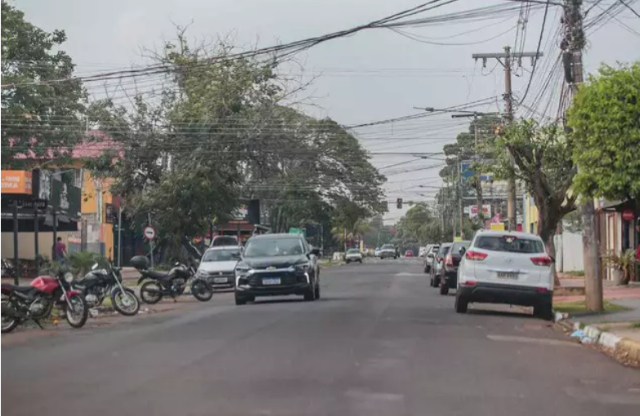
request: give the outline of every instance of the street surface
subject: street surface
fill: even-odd
[[[622,366],[598,351],[569,342],[566,336],[552,329],[550,324],[522,313],[502,312],[510,309],[486,306],[463,315],[453,313],[453,296],[441,297],[421,272],[419,259],[367,260],[363,263],[322,270],[322,299],[316,302],[260,300],[257,304],[234,307],[231,294],[217,294],[211,302],[106,327],[64,332],[56,336],[35,338],[21,344],[2,345],[2,414],[7,416],[32,415],[293,415],[368,415],[488,415],[636,416],[640,415],[640,372]]]

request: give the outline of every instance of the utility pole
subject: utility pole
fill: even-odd
[[[488,53],[472,54],[472,58],[476,60],[483,59],[483,67],[486,67],[486,63],[488,59],[495,59],[503,66],[505,73],[505,91],[504,95],[505,105],[505,118],[507,123],[511,123],[514,117],[512,97],[512,84],[511,79],[512,73],[511,69],[514,58],[519,61],[523,58],[530,57],[532,61],[543,55],[542,52],[525,52],[511,53],[511,48],[505,45],[503,53]],[[517,226],[516,209],[517,202],[515,174],[511,173],[508,179],[508,202],[507,206],[508,222],[508,230],[515,231]],[[508,154],[512,167],[514,167],[514,163],[512,155]]]
[[[580,207],[583,225],[582,239],[583,243],[583,254],[585,281],[585,298],[587,311],[603,311],[603,290],[600,269],[599,247],[596,230],[594,199],[589,195],[584,195],[584,200]],[[565,71],[565,78],[573,96],[583,80],[582,51],[585,45],[585,36],[583,28],[583,17],[581,9],[582,0],[565,0],[563,25],[564,23],[564,36],[561,46],[563,53],[563,63]]]
[[[461,240],[464,240],[464,210],[462,194],[462,188],[461,165],[461,161],[459,155],[457,160],[458,168],[458,200],[460,220],[460,236]]]

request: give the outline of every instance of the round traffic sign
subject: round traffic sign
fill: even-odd
[[[148,226],[146,227],[145,227],[143,231],[145,238],[149,239],[147,240],[152,240],[155,238],[156,234],[154,227]]]

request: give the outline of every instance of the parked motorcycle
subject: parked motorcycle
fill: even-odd
[[[133,290],[122,286],[121,268],[115,268],[109,263],[107,268],[100,268],[99,264],[95,263],[90,272],[85,275],[82,279],[74,281],[71,286],[80,290],[87,304],[91,309],[101,305],[106,297],[110,296],[111,301],[115,310],[121,314],[127,316],[132,316],[137,314],[140,308],[140,303],[138,298]]]
[[[177,297],[181,295],[189,283],[191,292],[196,299],[200,301],[209,301],[213,295],[213,289],[206,280],[197,277],[196,270],[193,265],[188,266],[177,262],[174,267],[167,273],[158,272],[148,269],[148,263],[146,257],[142,256],[137,256],[132,258],[131,262],[141,274],[137,284],[140,285],[140,297],[145,303],[152,304],[158,303],[165,296],[170,296],[175,302]]]
[[[1,289],[1,311],[2,315],[1,332],[8,333],[15,329],[19,324],[28,320],[32,320],[42,329],[41,320],[50,316],[55,305],[62,310],[69,325],[74,328],[81,328],[86,322],[88,315],[88,308],[80,291],[71,288],[69,281],[73,275],[60,270],[54,277],[42,276],[38,277],[31,282],[29,286],[20,286],[2,282]]]

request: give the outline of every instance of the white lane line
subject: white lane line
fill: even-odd
[[[568,347],[580,347],[580,345],[576,343],[569,341],[556,340],[552,339],[534,338],[524,337],[518,336],[496,335],[487,335],[488,339],[495,341],[516,342],[543,345],[561,346]]]

